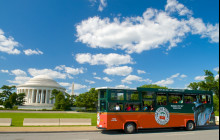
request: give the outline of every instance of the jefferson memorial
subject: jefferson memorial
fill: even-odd
[[[17,94],[21,93],[25,93],[26,94],[24,106],[23,107],[21,106],[18,108],[25,109],[52,109],[54,102],[55,104],[55,99],[51,100],[50,99],[52,95],[52,90],[56,89],[62,92],[65,92],[66,89],[65,88],[60,86],[57,82],[48,76],[44,75],[40,75],[32,78],[24,84],[20,85],[17,86]]]

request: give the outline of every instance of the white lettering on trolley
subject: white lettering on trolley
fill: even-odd
[[[118,120],[116,118],[112,118],[112,120],[110,121],[116,122]]]
[[[172,105],[170,106],[174,109],[182,109],[183,105]]]

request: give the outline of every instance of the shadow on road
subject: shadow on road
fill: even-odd
[[[187,131],[183,128],[160,128],[156,129],[146,129],[138,130],[138,132],[134,134],[153,133],[164,133],[179,132],[183,132],[183,133]],[[104,134],[109,135],[123,135],[125,134],[123,130],[104,130],[100,133]],[[219,126],[210,126],[208,127],[197,127],[195,131],[201,131],[212,130],[219,129]]]

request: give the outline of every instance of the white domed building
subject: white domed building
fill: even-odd
[[[21,93],[25,93],[26,94],[24,106],[29,106],[29,108],[28,109],[32,108],[30,106],[35,107],[33,108],[45,109],[49,109],[45,107],[49,107],[52,108],[54,103],[55,103],[55,98],[54,100],[50,100],[50,99],[52,95],[52,90],[56,89],[62,92],[65,92],[66,89],[58,84],[57,82],[48,76],[44,75],[40,75],[30,79],[29,81],[24,84],[20,85],[17,86],[17,94]]]

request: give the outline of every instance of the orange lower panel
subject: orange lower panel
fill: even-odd
[[[100,121],[98,125],[96,126],[100,127],[105,128],[109,130],[114,129],[124,129],[124,125],[128,122],[135,122],[137,126],[138,129],[147,128],[155,128],[174,127],[183,127],[185,126],[187,121],[189,120],[193,120],[194,122],[194,114],[176,113],[170,113],[170,115],[168,123],[161,125],[156,121],[154,112],[142,112],[130,113],[126,112],[124,113],[102,113],[100,116]],[[160,119],[164,120],[165,118],[166,117],[160,116]]]

